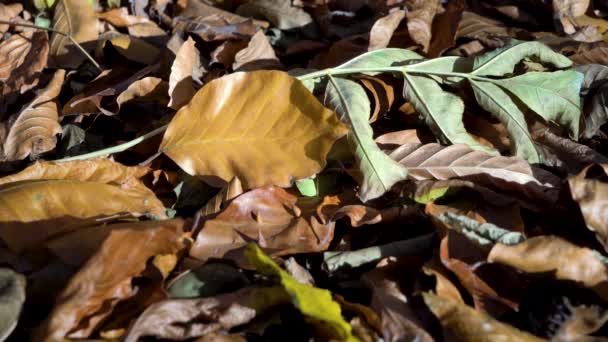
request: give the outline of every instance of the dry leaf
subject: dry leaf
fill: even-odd
[[[346,133],[346,129],[333,112],[323,107],[301,83],[283,72],[271,71],[256,71],[248,73],[237,73],[212,81],[199,90],[190,103],[182,108],[173,119],[165,133],[160,149],[191,175],[214,175],[227,181],[237,176],[247,189],[268,185],[289,186],[294,179],[306,178],[324,168],[326,155],[334,141]]]
[[[45,88],[39,92],[34,100],[26,106],[18,113],[12,116],[9,120],[8,132],[6,137],[2,143],[3,147],[3,155],[0,159],[10,161],[21,160],[30,155],[34,158],[55,148],[56,142],[56,135],[61,133],[62,129],[58,122],[58,106],[56,100],[61,90],[65,75],[65,70],[57,70],[54,75],[53,78]]]
[[[4,83],[2,89],[3,94],[8,94],[11,92],[17,92],[22,94],[34,86],[38,83],[38,75],[46,66],[49,50],[48,36],[46,32],[39,30],[27,30],[13,35],[0,43],[0,82]]]
[[[131,101],[141,101],[154,102],[161,106],[166,106],[168,102],[168,98],[167,94],[169,86],[166,82],[159,78],[155,77],[146,77],[134,82],[115,99],[120,109],[123,104],[130,102]]]
[[[107,12],[97,13],[97,17],[100,19],[108,22],[114,26],[119,28],[132,26],[138,24],[146,23],[151,22],[147,18],[130,15],[128,9],[125,7],[121,7],[105,11]]]
[[[98,39],[97,20],[93,6],[89,3],[84,3],[79,0],[58,0],[55,9],[53,20],[53,29],[70,35],[77,43],[83,43],[93,41]],[[79,66],[86,58],[71,41],[67,36],[56,33],[52,33],[50,40],[50,53],[57,65],[66,68],[74,68]]]
[[[107,226],[108,233],[107,237],[79,272],[75,274],[57,299],[52,312],[39,329],[37,335],[39,341],[57,341],[67,337],[76,339],[89,337],[99,323],[109,315],[118,302],[134,296],[137,290],[131,283],[132,278],[137,276],[145,269],[147,260],[155,255],[174,254],[184,247],[182,239],[184,221],[180,219],[175,220],[128,223]]]
[[[422,46],[422,51],[427,52],[431,41],[432,35],[431,29],[433,20],[436,14],[442,9],[440,0],[409,0],[405,2],[408,9],[406,15],[408,32],[413,41]]]
[[[12,4],[0,4],[0,20],[8,21],[12,21],[12,19],[18,16],[23,10],[23,5],[19,3]],[[0,24],[0,33],[5,33],[9,28],[9,24]]]
[[[488,256],[488,261],[505,264],[527,273],[546,273],[553,274],[556,279],[573,281],[595,290],[605,301],[608,297],[608,271],[605,266],[596,256],[593,250],[575,245],[561,238],[553,236],[538,236],[525,241],[517,245],[510,246],[501,244],[495,244]]]
[[[148,214],[161,218],[165,218],[165,208],[152,192],[136,179],[145,173],[145,169],[126,167],[110,161],[87,162],[43,163],[34,165],[18,174],[0,179],[0,219],[3,226],[0,236],[12,250],[18,252],[38,245],[53,236],[114,217]]]
[[[444,330],[444,336],[449,337],[445,341],[455,341],[486,342],[501,341],[526,342],[541,342],[545,340],[517,329],[504,323],[502,323],[463,304],[446,299],[430,293],[424,293],[423,296],[425,302],[429,308],[439,320]]]
[[[601,168],[600,175],[605,176],[608,172],[608,164],[602,164],[598,166],[592,165],[586,167],[577,175],[569,178],[568,180],[572,197],[578,203],[588,228],[595,233],[598,240],[604,247],[608,252],[608,199],[606,196],[608,193],[608,184],[597,179],[587,179],[592,170],[599,171]]]
[[[576,32],[576,27],[578,26],[575,18],[584,15],[587,10],[589,6],[590,2],[589,0],[552,0],[554,16],[561,22],[564,32],[568,34],[572,34]]]
[[[375,50],[387,47],[394,32],[397,28],[402,20],[406,15],[406,11],[402,10],[398,10],[392,12],[376,21],[370,30],[370,34],[368,51]]]
[[[181,46],[176,55],[176,57],[171,68],[171,72],[169,80],[169,95],[171,99],[168,106],[176,110],[180,108],[191,100],[195,93],[194,84],[194,80],[198,80],[202,75],[202,71],[200,61],[200,55],[194,41],[190,36],[187,41]]]
[[[246,71],[261,69],[266,69],[281,68],[281,64],[275,54],[274,50],[265,34],[261,31],[259,31],[254,34],[246,47],[236,53],[232,67],[233,70]]]
[[[127,59],[136,62],[147,65],[153,64],[157,62],[160,55],[160,51],[157,47],[146,42],[145,40],[127,35],[110,32],[110,33],[99,38],[99,43],[97,47],[95,55],[100,59],[103,55],[103,50],[107,43],[110,43],[118,53]]]
[[[249,191],[237,197],[229,203],[227,207],[214,218],[205,222],[190,251],[190,255],[198,259],[206,260],[212,257],[220,258],[230,251],[244,246],[251,241],[257,241],[262,248],[269,250],[272,255],[282,255],[326,250],[333,237],[333,223],[321,224],[314,215],[314,208],[309,209],[298,206],[296,197],[277,187],[267,187]]]

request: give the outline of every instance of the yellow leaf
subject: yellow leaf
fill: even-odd
[[[308,177],[318,172],[325,166],[327,153],[334,142],[346,133],[347,129],[332,111],[324,107],[305,87],[302,83],[283,72],[275,71],[237,72],[210,82],[197,92],[189,104],[181,108],[170,124],[159,148],[190,175],[210,175],[217,176],[227,181],[236,176],[242,181],[244,188],[253,188],[267,185],[290,186],[292,180]]]
[[[340,305],[334,301],[329,291],[300,283],[283,270],[255,244],[249,244],[244,251],[246,259],[253,264],[259,272],[268,275],[278,277],[282,285],[291,298],[293,305],[297,307],[300,311],[327,339],[332,338],[341,341],[358,341],[358,339],[352,335],[352,328],[342,317]]]
[[[96,40],[98,37],[97,20],[93,6],[81,0],[59,0],[55,8],[53,23],[53,30],[61,32],[70,35],[77,43],[82,43]],[[57,33],[52,33],[50,41],[50,52],[59,66],[67,68],[74,68],[80,65],[86,57],[81,53],[68,37]]]

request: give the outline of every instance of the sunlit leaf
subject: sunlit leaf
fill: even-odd
[[[54,30],[68,34],[78,43],[82,43],[98,39],[97,21],[94,8],[91,4],[77,0],[58,0],[54,10],[53,25]],[[67,36],[56,33],[52,33],[50,40],[50,52],[58,66],[69,68],[78,67],[86,58],[71,41]]]

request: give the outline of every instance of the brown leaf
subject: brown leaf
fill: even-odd
[[[589,6],[590,0],[552,0],[554,16],[561,22],[564,32],[568,34],[572,34],[576,32],[576,28],[577,26],[575,18],[584,15],[587,10]]]
[[[334,141],[345,134],[347,130],[334,113],[326,108],[297,80],[283,72],[273,71],[255,71],[244,73],[236,73],[211,81],[198,91],[190,103],[182,108],[172,120],[165,133],[159,150],[167,155],[190,175],[216,176],[227,181],[237,176],[246,189],[268,185],[289,186],[294,179],[306,178],[324,168],[326,155]],[[214,151],[212,157],[208,151]]]
[[[124,91],[117,97],[116,101],[119,107],[120,108],[124,103],[128,103],[130,101],[139,101],[154,102],[163,107],[167,106],[168,100],[167,94],[169,89],[169,85],[161,79],[156,77],[147,77],[134,82]]]
[[[391,37],[393,33],[397,28],[402,20],[406,15],[406,11],[402,10],[396,10],[381,18],[376,21],[372,27],[370,31],[369,44],[368,51],[370,51],[385,48],[387,47],[390,41]]]
[[[146,172],[140,167],[131,168],[109,161],[79,161],[62,163],[38,163],[15,175],[0,179],[0,221],[3,226],[0,236],[12,250],[18,252],[38,245],[53,236],[114,217],[149,214],[165,219],[165,208],[152,192],[136,179]]]
[[[602,155],[593,149],[587,146],[557,135],[548,130],[544,130],[543,132],[534,135],[534,139],[545,147],[558,158],[558,165],[551,165],[557,167],[563,167],[569,174],[580,173],[585,166],[594,163],[608,163],[608,158]],[[547,155],[544,155],[545,159],[549,159]]]
[[[138,289],[131,284],[132,279],[143,272],[149,258],[157,255],[174,254],[184,247],[182,239],[184,221],[180,219],[173,220],[127,223],[107,226],[107,236],[89,260],[73,277],[57,299],[51,314],[37,331],[38,341],[57,341],[67,337],[76,339],[89,337],[101,321],[111,314],[112,310],[118,303],[135,295]]]
[[[9,119],[9,123],[7,135],[3,142],[3,155],[0,159],[11,161],[23,159],[30,155],[34,158],[45,152],[54,149],[57,141],[55,135],[61,133],[62,129],[58,122],[58,107],[56,99],[60,92],[64,80],[65,74],[65,70],[57,70],[54,75],[53,78],[46,87],[39,92],[34,100],[23,108],[20,112],[14,115]]]
[[[174,27],[189,33],[196,34],[205,41],[221,41],[231,39],[241,39],[253,36],[258,29],[252,20],[237,16],[238,18],[229,17],[224,14],[212,14],[212,15],[189,18],[182,18],[174,19],[175,23]]]
[[[464,11],[462,14],[462,18],[459,23],[454,38],[456,39],[464,37],[481,41],[485,45],[494,48],[503,46],[503,41],[498,38],[516,36],[521,29],[507,27],[504,23],[496,20],[481,16],[475,13],[468,11]]]
[[[395,148],[405,144],[422,144],[419,131],[415,129],[408,129],[406,130],[396,131],[387,133],[380,136],[375,139],[376,143],[380,144],[381,147],[389,149],[392,147]]]
[[[171,99],[168,106],[176,110],[180,108],[191,100],[195,93],[194,84],[194,80],[198,80],[202,75],[200,59],[200,55],[193,39],[190,36],[187,41],[181,46],[176,55],[176,57],[171,68],[171,72],[169,80],[169,95]]]
[[[428,57],[433,58],[438,57],[453,46],[457,29],[461,20],[463,11],[467,8],[467,2],[464,0],[454,0],[448,2],[444,12],[437,14],[434,19],[432,27],[432,37],[428,53]]]
[[[376,121],[380,115],[384,115],[390,111],[397,98],[400,99],[400,93],[399,89],[403,85],[398,80],[396,83],[394,78],[381,75],[377,75],[375,76],[362,76],[359,80],[364,87],[372,94],[372,113],[370,118],[370,122]]]
[[[275,54],[274,50],[263,31],[259,31],[254,34],[246,47],[236,53],[232,67],[234,70],[245,71],[261,69],[280,69],[282,66]]]
[[[2,89],[2,93],[18,92],[22,94],[33,87],[38,83],[38,75],[46,66],[49,50],[48,36],[46,32],[39,30],[25,30],[25,31],[15,34],[0,43],[0,82],[4,83]]]
[[[122,56],[131,61],[147,65],[155,64],[158,60],[160,55],[160,49],[142,39],[123,34],[118,34],[114,32],[109,32],[99,37],[98,44],[95,55],[100,59],[102,59],[104,48],[108,43]]]
[[[456,341],[485,342],[499,341],[528,342],[541,342],[545,340],[525,332],[519,330],[509,325],[500,322],[463,304],[446,299],[430,293],[424,293],[423,296],[425,303],[438,319],[442,325],[447,342]]]
[[[141,315],[129,330],[124,342],[135,342],[144,336],[153,336],[164,339],[181,340],[207,335],[215,332],[226,331],[232,328],[249,322],[273,306],[289,303],[290,299],[286,292],[280,287],[247,287],[232,293],[222,294],[217,296],[197,299],[179,299],[167,300],[151,305]]]
[[[599,342],[606,341],[606,337],[594,336],[604,325],[608,320],[608,313],[595,306],[579,306],[567,308],[571,311],[569,317],[562,323],[552,339],[555,341],[566,341],[589,342]]]
[[[511,246],[500,244],[495,245],[488,256],[488,261],[505,264],[527,273],[552,273],[556,279],[573,281],[590,288],[597,292],[605,301],[608,297],[608,271],[605,266],[596,256],[593,250],[575,245],[561,238],[553,236],[538,236],[527,240],[519,244]]]
[[[0,4],[0,20],[9,21],[18,16],[23,10],[23,5],[19,3],[12,4]],[[5,33],[9,28],[9,24],[0,24],[0,33]]]
[[[604,246],[604,249],[608,251],[608,183],[602,181],[598,179],[587,179],[595,175],[599,176],[595,178],[607,177],[608,171],[608,164],[597,165],[596,164],[587,166],[578,175],[570,177],[568,180],[572,197],[579,205],[587,226],[591,231],[595,232],[597,240]]]
[[[83,3],[78,0],[58,0],[55,9],[53,20],[53,29],[70,35],[76,42],[83,43],[96,40],[98,37],[97,20],[93,6],[89,3]],[[50,40],[50,53],[57,65],[66,68],[74,68],[80,65],[86,58],[76,47],[67,36],[56,33],[52,33]]]
[[[120,7],[96,14],[99,19],[106,21],[118,28],[127,27],[138,24],[147,23],[151,21],[147,18],[130,15],[128,9],[125,7]]]
[[[333,237],[333,223],[321,224],[314,215],[314,209],[302,208],[298,206],[296,197],[277,187],[266,187],[249,191],[237,197],[221,212],[214,218],[206,221],[198,234],[190,251],[191,256],[202,260],[206,260],[212,257],[220,258],[228,252],[242,247],[251,241],[256,241],[273,256],[326,250]]]
[[[384,340],[393,342],[400,341],[413,341],[411,340],[431,342],[435,340],[420,326],[420,324],[413,309],[406,296],[401,291],[399,287],[397,275],[401,274],[398,270],[400,265],[392,258],[381,260],[377,268],[364,274],[363,279],[364,283],[372,290],[372,298],[371,307],[380,315],[382,328],[381,330]]]
[[[477,184],[485,186],[523,193],[527,197],[552,202],[557,199],[559,182],[558,178],[547,172],[530,166],[526,161],[516,158],[491,155],[481,151],[475,151],[466,145],[457,144],[446,147],[433,143],[424,145],[410,144],[404,145],[391,152],[390,156],[408,169],[408,176],[415,180],[424,180],[429,179],[444,180],[458,178],[472,181]]]
[[[434,258],[426,262],[422,269],[422,270],[426,275],[435,277],[436,284],[434,289],[437,295],[450,300],[463,304],[465,303],[458,289],[449,279],[449,270],[443,266],[436,256],[432,257]]]
[[[432,35],[431,29],[433,20],[436,14],[442,10],[441,4],[441,0],[409,0],[405,2],[408,9],[406,15],[408,32],[413,41],[422,46],[422,51],[427,52],[431,41]]]

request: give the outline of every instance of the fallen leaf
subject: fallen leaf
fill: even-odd
[[[166,106],[168,102],[168,98],[167,94],[169,89],[169,85],[161,79],[156,77],[146,77],[142,79],[134,82],[128,86],[129,87],[117,96],[116,101],[120,109],[122,105],[131,101],[152,102],[159,104],[161,106]]]
[[[221,41],[231,39],[240,39],[252,36],[256,33],[257,28],[253,21],[239,16],[234,18],[221,14],[211,14],[213,15],[177,19],[175,26],[186,32],[196,34],[201,37],[204,41]]]
[[[194,84],[194,80],[199,80],[203,72],[200,60],[200,55],[194,41],[190,36],[187,41],[182,45],[178,51],[175,59],[171,68],[171,72],[169,80],[169,95],[171,99],[168,106],[176,110],[180,108],[191,100],[195,93]]]
[[[235,292],[201,299],[175,299],[165,300],[151,305],[140,316],[131,327],[124,342],[134,342],[139,341],[140,337],[149,336],[154,336],[159,338],[183,340],[211,334],[215,332],[224,331],[249,322],[274,306],[289,303],[290,298],[281,287],[247,287]]]
[[[22,94],[33,87],[38,83],[38,78],[39,74],[46,66],[49,50],[48,36],[46,32],[39,30],[28,30],[13,35],[0,43],[0,80],[3,84],[2,89],[3,94],[7,95],[12,92],[17,92]]]
[[[253,0],[241,5],[237,8],[236,13],[246,17],[263,18],[271,22],[273,25],[282,30],[287,30],[299,28],[301,29],[308,25],[313,23],[313,19],[307,12],[300,8],[292,6],[289,0]]]
[[[274,51],[274,50],[263,31],[259,31],[254,34],[246,47],[236,53],[232,66],[233,70],[246,71],[262,69],[276,69],[283,68]]]
[[[150,44],[142,39],[122,34],[112,33],[102,35],[99,39],[95,55],[100,59],[103,54],[104,47],[109,43],[119,54],[129,60],[147,65],[155,64],[158,60],[160,55],[160,50],[155,46]]]
[[[77,43],[83,43],[93,41],[98,38],[97,19],[93,6],[89,3],[83,3],[77,0],[58,0],[54,10],[53,25],[54,30],[70,35]],[[57,65],[66,68],[74,68],[79,66],[86,58],[76,47],[67,36],[53,32],[50,39],[50,53]]]
[[[5,341],[11,334],[17,325],[26,297],[26,278],[21,274],[7,268],[0,268],[0,301],[3,305],[0,309],[0,340]]]
[[[556,279],[573,281],[590,288],[597,292],[604,299],[608,298],[608,271],[605,266],[596,256],[593,250],[578,246],[561,238],[553,236],[537,236],[529,239],[517,245],[512,246],[497,244],[493,247],[488,256],[488,261],[502,263],[524,272],[531,273],[551,273]]]
[[[277,187],[268,187],[251,190],[237,197],[233,200],[215,217],[206,221],[198,234],[189,254],[197,259],[206,260],[213,257],[220,258],[230,251],[238,249],[244,246],[250,241],[256,241],[273,255],[280,255],[318,251],[323,251],[327,248],[333,236],[333,221],[322,225],[314,215],[314,209],[299,208],[296,197]]]
[[[127,223],[107,226],[108,234],[96,251],[81,269],[76,273],[56,300],[55,305],[50,315],[37,331],[38,341],[54,341],[66,338],[88,338],[101,321],[111,314],[112,310],[119,302],[135,295],[138,290],[131,285],[131,279],[143,273],[148,259],[156,255],[174,254],[184,247],[182,239],[184,221],[180,219],[175,220],[147,222]],[[121,264],[120,268],[115,268],[115,264]]]
[[[576,70],[584,74],[584,78],[582,87],[581,94],[585,95],[586,108],[586,114],[584,118],[585,124],[582,136],[586,138],[591,138],[599,133],[602,125],[608,121],[608,113],[606,103],[608,92],[608,67],[600,64],[589,64],[576,66]]]
[[[165,218],[165,210],[163,205],[149,189],[136,179],[145,173],[141,168],[129,168],[113,162],[93,162],[41,163],[33,166],[16,175],[0,179],[0,221],[3,225],[0,236],[12,250],[18,252],[38,245],[53,236],[114,217],[126,214],[138,216],[148,214],[161,218]],[[112,200],[99,200],[103,198]]]
[[[598,166],[594,165],[590,165],[583,169],[578,175],[570,177],[568,180],[572,197],[578,204],[585,220],[587,227],[594,232],[598,241],[603,245],[605,250],[608,250],[608,219],[607,212],[608,199],[605,197],[608,192],[608,183],[602,181],[598,179],[589,179],[594,173],[590,171],[599,172],[600,177],[608,174],[608,164],[602,164]]]
[[[396,10],[381,18],[376,21],[370,30],[370,34],[368,51],[370,51],[385,48],[387,47],[390,41],[391,37],[393,33],[397,28],[402,20],[406,15],[406,11],[402,10]],[[408,26],[409,24],[409,17],[408,19]]]
[[[427,52],[431,41],[432,36],[431,29],[433,20],[436,14],[442,9],[440,0],[409,0],[405,2],[408,9],[406,13],[408,31],[411,38],[418,44],[422,46],[422,51]]]
[[[561,23],[563,29],[565,33],[572,34],[576,31],[576,26],[577,26],[575,18],[584,15],[587,10],[589,6],[590,0],[557,0],[552,2],[554,15]]]
[[[332,111],[324,108],[300,82],[281,72],[273,71],[257,71],[249,73],[236,73],[210,82],[197,92],[192,101],[178,112],[167,129],[159,150],[166,154],[188,173],[194,175],[214,175],[226,180],[237,176],[247,189],[268,185],[290,186],[292,179],[306,178],[321,170],[325,163],[325,157],[334,141],[345,134],[346,130]],[[204,151],[216,151],[212,157]],[[229,126],[236,121],[240,122],[238,126]]]
[[[14,18],[18,16],[23,10],[23,5],[19,3],[12,4],[0,4],[0,19],[6,21],[10,21]],[[5,33],[9,28],[9,24],[0,24],[0,33]]]
[[[268,276],[272,276],[276,277],[290,297],[294,306],[301,312],[318,331],[319,334],[325,339],[338,339],[344,341],[359,341],[352,334],[352,327],[343,319],[339,304],[333,300],[329,291],[304,284],[298,282],[282,269],[255,244],[249,243],[245,249],[244,254],[248,261],[255,265],[257,271]]]
[[[449,300],[427,292],[422,294],[425,302],[429,308],[438,319],[444,330],[444,336],[449,336],[448,341],[469,341],[474,342],[503,340],[514,341],[540,342],[545,340],[496,320],[484,314],[478,312],[466,305]]]
[[[62,129],[58,122],[58,106],[56,101],[62,87],[65,75],[65,70],[57,70],[54,75],[53,78],[46,87],[39,92],[34,100],[26,106],[18,113],[12,116],[8,121],[13,123],[7,128],[7,135],[3,142],[3,154],[0,159],[11,161],[17,160],[21,160],[31,155],[32,158],[36,158],[41,154],[54,149],[57,142],[56,135],[61,133]]]
[[[130,15],[128,9],[125,7],[119,7],[121,8],[116,8],[100,13],[96,14],[99,19],[103,20],[108,22],[114,26],[119,28],[132,26],[137,24],[148,23],[149,19],[132,15]]]

